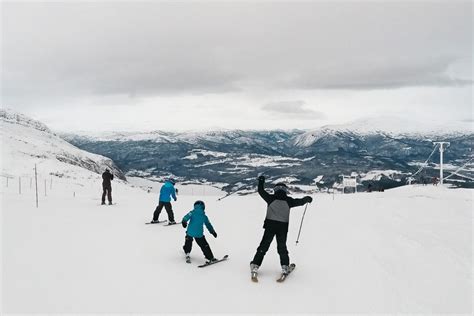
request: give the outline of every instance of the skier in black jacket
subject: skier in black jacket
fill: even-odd
[[[309,195],[299,199],[294,199],[287,195],[288,189],[286,185],[282,183],[276,184],[274,188],[274,194],[270,194],[264,190],[265,178],[263,175],[258,178],[258,193],[267,203],[267,212],[263,228],[265,229],[263,237],[254,257],[250,264],[251,272],[256,275],[265,255],[269,248],[275,236],[277,241],[277,250],[280,256],[280,261],[282,268],[282,274],[288,274],[290,262],[286,243],[289,224],[290,209],[297,206],[301,206],[307,203],[311,203],[312,199]]]
[[[111,184],[111,180],[113,180],[114,176],[110,173],[109,169],[106,169],[104,173],[102,175],[103,182],[102,183],[103,190],[102,199],[102,205],[105,205],[105,198],[107,194],[109,205],[112,205],[112,199],[111,190],[112,192]]]

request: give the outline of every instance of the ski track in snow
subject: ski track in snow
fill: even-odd
[[[34,208],[34,191],[26,185],[20,194],[12,178],[8,188],[1,182],[3,268],[2,273],[3,311],[11,313],[120,313],[212,313],[256,313],[261,312],[284,313],[315,312],[370,313],[471,313],[472,235],[472,190],[450,190],[439,187],[404,187],[384,192],[339,195],[313,194],[314,203],[308,206],[299,244],[294,246],[304,207],[292,209],[288,245],[291,259],[298,267],[282,285],[275,282],[280,270],[275,240],[266,256],[260,271],[258,285],[250,281],[249,263],[262,237],[266,205],[258,195],[231,196],[217,203],[215,195],[194,196],[181,194],[173,205],[177,220],[187,213],[197,198],[206,201],[206,211],[218,234],[217,240],[205,233],[216,258],[229,253],[230,260],[205,269],[196,268],[205,261],[199,248],[195,243],[191,255],[193,264],[186,264],[182,250],[185,231],[181,226],[143,225],[152,218],[158,195],[121,183],[113,183],[114,206],[100,206],[101,185],[99,179],[79,179],[84,186],[63,184],[53,186],[46,197],[40,189],[39,209]],[[164,210],[159,219],[167,218]]]

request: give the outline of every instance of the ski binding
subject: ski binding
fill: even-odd
[[[223,258],[212,262],[207,262],[204,264],[197,266],[200,268],[201,268],[211,265],[227,260],[229,256],[227,255],[226,254]]]

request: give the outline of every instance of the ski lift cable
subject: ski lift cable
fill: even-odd
[[[474,181],[474,178],[469,177],[461,174],[456,173],[454,174],[460,177],[468,179],[472,181]],[[449,180],[445,178],[444,180]],[[454,180],[448,179],[452,181]]]
[[[438,144],[436,144],[433,150],[429,156],[419,169],[411,176],[413,177],[423,170],[426,166],[428,162],[436,150],[438,146]]]
[[[474,158],[474,157],[471,157],[466,163],[452,173],[448,176],[444,178],[445,180],[449,178],[454,175],[463,176],[459,174],[458,173],[459,171],[464,169],[464,167],[466,167]],[[471,179],[468,177],[464,176],[465,177]]]

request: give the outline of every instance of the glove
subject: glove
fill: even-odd
[[[215,237],[213,238],[217,238],[217,234],[214,230],[214,232],[211,232],[211,234]]]
[[[261,174],[258,178],[259,183],[260,182],[264,182],[265,181],[265,177],[262,175]]]
[[[187,227],[187,222],[186,221],[182,221],[182,225],[184,229],[185,228]]]
[[[313,201],[312,197],[308,196],[305,196],[303,199],[304,202],[307,203],[311,203]]]
[[[174,201],[177,201],[177,198],[174,198]]]

